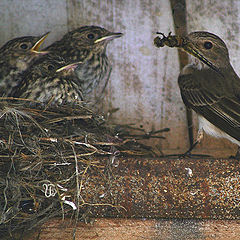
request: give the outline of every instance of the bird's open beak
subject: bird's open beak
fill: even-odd
[[[56,72],[60,72],[66,70],[73,70],[81,63],[83,62],[74,62],[76,63],[72,63],[64,66],[56,70]]]
[[[48,32],[44,34],[34,45],[30,50],[32,53],[43,54],[45,54],[49,52],[47,51],[39,51],[39,49],[42,44],[45,40],[49,34],[51,32]]]
[[[102,37],[94,41],[96,42],[93,43],[98,43],[104,41],[109,41],[114,39],[117,38],[121,37],[123,34],[121,33],[109,33],[109,35]]]

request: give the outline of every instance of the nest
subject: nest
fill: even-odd
[[[119,209],[123,207],[107,202],[87,202],[83,197],[83,186],[84,176],[94,168],[99,169],[99,173],[106,179],[107,169],[118,155],[157,156],[151,147],[142,144],[136,139],[149,138],[149,134],[130,135],[128,130],[132,128],[131,126],[110,126],[103,117],[95,114],[89,109],[83,106],[74,106],[44,107],[40,104],[25,100],[1,99],[0,104],[0,187],[1,191],[0,200],[0,236],[4,237],[8,233],[11,239],[15,237],[21,238],[24,231],[32,229],[53,217],[60,216],[74,216],[76,220],[82,219],[86,220],[87,207],[92,206],[100,207],[104,206]],[[101,156],[105,156],[105,162],[101,161]],[[154,132],[168,131],[168,129]]]

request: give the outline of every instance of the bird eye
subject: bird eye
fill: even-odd
[[[90,39],[94,39],[95,38],[94,34],[91,33],[87,35],[87,38]]]
[[[204,46],[206,49],[210,49],[214,46],[213,45],[210,41],[206,41],[205,43],[204,41]]]
[[[51,71],[55,69],[53,65],[49,64],[51,65],[48,65],[48,70]]]
[[[28,45],[26,43],[22,43],[21,45],[20,43],[20,48],[25,50],[28,49]]]

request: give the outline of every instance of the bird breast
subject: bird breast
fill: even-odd
[[[16,66],[19,71],[25,71],[27,69],[28,65],[26,62],[26,61],[19,59],[18,61],[17,59]]]

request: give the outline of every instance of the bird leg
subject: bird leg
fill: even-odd
[[[203,137],[203,133],[204,133],[202,128],[201,128],[198,130],[197,139],[193,145],[191,146],[190,147],[184,154],[179,155],[180,158],[191,157],[211,157],[210,155],[200,154],[191,154],[191,152],[196,146],[198,144],[202,141]]]
[[[238,148],[237,152],[235,156],[235,159],[239,159],[240,161],[240,146],[238,146]]]
[[[236,159],[240,160],[240,146],[238,146],[238,149],[236,155],[235,154],[235,159]]]
[[[235,156],[231,156],[228,158],[232,159],[235,159],[240,160],[240,147],[239,145],[236,153]]]
[[[185,153],[180,155],[182,157],[191,156],[191,152],[197,145],[198,144],[200,143],[203,138],[203,130],[202,128],[198,130],[197,139],[190,147]]]
[[[167,157],[178,156],[179,158],[194,157],[211,157],[210,155],[198,154],[191,154],[192,150],[200,143],[203,138],[203,130],[201,127],[198,131],[197,138],[196,140],[190,148],[184,153],[179,155],[180,154],[177,154],[167,155],[163,157]]]

